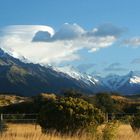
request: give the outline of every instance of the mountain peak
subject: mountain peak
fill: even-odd
[[[4,55],[5,53],[0,47],[0,57]]]
[[[10,58],[11,58],[9,54],[4,51],[4,50],[0,48],[0,58],[5,58],[3,59],[7,58],[5,59]]]
[[[134,73],[133,71],[130,71],[128,74],[129,77],[133,77]]]
[[[140,77],[140,71],[130,71],[126,76],[130,78],[137,76]]]

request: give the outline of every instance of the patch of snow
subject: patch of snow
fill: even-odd
[[[133,84],[140,84],[140,77],[134,76],[131,78],[130,79],[130,83]]]

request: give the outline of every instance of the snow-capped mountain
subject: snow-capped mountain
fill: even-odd
[[[89,92],[90,90],[90,94],[102,91],[106,91],[107,90],[106,87],[103,86],[98,79],[93,76],[89,75],[85,73],[82,73],[73,67],[69,65],[69,66],[60,67],[56,67],[52,66],[51,66],[50,65],[46,67],[52,67],[50,68],[54,70],[55,71],[57,72],[55,73],[60,73],[57,76],[65,77],[69,79],[72,79],[77,82],[75,83],[86,89],[88,89]],[[80,91],[80,88],[79,89]]]
[[[130,75],[130,82],[129,80],[130,84],[134,85],[132,84],[139,84],[140,86],[140,72],[131,72]]]
[[[122,93],[133,94],[133,93],[137,94],[135,93],[140,93],[140,76],[139,72],[135,72],[131,71],[130,73],[124,76],[122,76],[125,81],[117,90],[121,92]]]
[[[98,76],[92,76],[85,73],[82,73],[78,71],[78,70],[73,67],[69,66],[65,66],[67,67],[53,67],[54,70],[61,73],[61,75],[65,75],[65,74],[70,77],[77,80],[82,82],[89,87],[91,87],[91,91],[94,90],[92,91],[102,92],[106,91],[111,92],[118,92],[124,94],[128,94],[139,93],[140,91],[140,72],[135,72],[131,71],[127,74],[122,76],[113,74],[111,75],[109,75],[103,78]]]
[[[124,76],[114,75],[109,75],[104,78],[101,78],[101,82],[106,86],[110,88],[108,89],[112,89],[110,90],[114,91],[116,90],[125,84],[130,82],[130,79],[133,77],[129,74]]]
[[[59,93],[61,90],[73,88],[73,89],[80,90],[83,92],[88,93],[90,94],[94,92],[98,92],[99,89],[101,89],[95,82],[96,80],[89,76],[86,77],[83,75],[74,71],[75,70],[69,70],[65,68],[65,70],[61,68],[56,68],[52,66],[47,66],[47,67],[37,64],[29,63],[25,63],[11,56],[0,49],[0,81],[2,81],[0,84],[0,92],[5,93],[9,92],[30,96],[40,93],[49,92]]]
[[[119,92],[125,94],[132,94],[138,92],[140,92],[140,72],[135,72],[131,71],[126,75],[122,76],[116,75],[110,75],[104,78],[101,78],[100,80],[102,84],[110,89],[110,91],[114,91]]]
[[[131,71],[127,74],[122,76],[113,74],[107,76],[103,78],[98,76],[92,76],[85,73],[82,73],[77,70],[74,67],[68,66],[64,67],[53,67],[54,70],[60,73],[62,74],[60,75],[65,75],[65,74],[70,77],[77,80],[82,82],[89,87],[91,87],[91,92],[92,90],[94,91],[101,92],[105,91],[112,92],[118,92],[123,94],[127,94],[140,93],[140,72],[135,72]]]
[[[0,92],[10,92],[19,93],[28,96],[34,95],[43,92],[50,92],[59,93],[61,90],[73,88],[73,89],[80,90],[85,93],[90,94],[107,91],[108,92],[112,91],[119,92],[123,94],[129,94],[140,93],[140,72],[132,72],[132,71],[128,74],[123,76],[115,75],[110,75],[106,77],[103,78],[98,76],[92,76],[85,73],[80,72],[74,68],[69,66],[65,67],[55,67],[50,65],[46,66],[42,66],[38,64],[28,63],[23,62],[11,56],[0,49],[0,81],[2,81],[0,84]]]
[[[85,73],[82,73],[73,67],[71,66],[66,66],[64,67],[53,67],[53,69],[57,71],[63,73],[61,74],[66,74],[72,78],[78,80],[80,80],[89,85],[93,85],[91,84],[95,85],[100,83],[99,82],[98,79],[97,79],[92,76]]]

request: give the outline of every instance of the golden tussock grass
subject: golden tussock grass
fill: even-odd
[[[84,134],[81,136],[61,136],[60,134],[53,132],[55,133],[50,134],[46,134],[46,135],[41,132],[41,128],[38,125],[36,126],[32,124],[8,124],[8,131],[7,131],[0,135],[0,140],[96,140],[96,137],[88,137],[88,136]],[[120,126],[116,135],[117,135],[116,140],[140,140],[140,133],[134,133],[131,128],[130,125],[120,125]],[[99,138],[101,138],[100,135]]]
[[[117,140],[140,140],[140,132],[138,133],[133,132],[133,131],[130,125],[120,125],[119,130],[118,128]]]

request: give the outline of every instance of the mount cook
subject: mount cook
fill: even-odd
[[[118,92],[122,94],[133,94],[140,93],[140,72],[134,72],[132,71],[127,74],[123,76],[115,75],[111,75],[104,77],[105,78],[90,75],[83,73],[80,72],[71,67],[57,67],[46,65],[48,66],[42,66],[38,64],[28,63],[23,62],[18,59],[17,59],[6,53],[1,49],[0,50],[0,92],[3,93],[14,93],[26,96],[32,96],[40,93],[47,92],[53,92],[59,94],[62,90],[74,88],[73,89],[79,90],[87,94],[92,94],[100,92]]]

